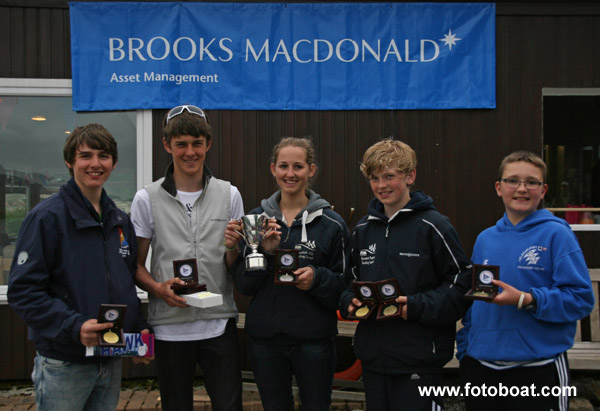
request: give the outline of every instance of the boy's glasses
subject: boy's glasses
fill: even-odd
[[[181,105],[183,106],[178,106],[170,110],[167,116],[166,122],[167,124],[173,118],[181,114],[186,110],[192,114],[198,115],[205,119],[208,124],[208,119],[202,109],[198,107],[191,105]]]
[[[544,183],[536,180],[520,180],[512,178],[504,178],[499,180],[505,183],[507,187],[513,189],[517,189],[522,182],[527,190],[534,190],[538,188]]]

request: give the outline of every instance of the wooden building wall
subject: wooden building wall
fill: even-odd
[[[594,1],[573,2],[569,1],[535,2],[497,2],[496,37],[497,107],[491,110],[274,111],[208,111],[214,130],[213,146],[208,156],[208,165],[218,177],[229,180],[241,190],[247,212],[276,189],[268,167],[272,146],[283,136],[312,136],[317,148],[320,168],[314,187],[347,220],[351,228],[364,213],[371,195],[368,185],[359,172],[358,165],[366,148],[380,139],[392,136],[411,145],[418,154],[417,187],[432,196],[438,209],[449,217],[457,229],[468,255],[478,233],[495,222],[504,210],[493,189],[498,165],[503,156],[516,149],[527,149],[542,154],[542,87],[600,87],[600,6]],[[0,0],[0,78],[71,78],[70,53],[69,12],[66,0]],[[5,306],[0,306],[0,323],[6,332],[0,333],[0,378],[27,378],[29,371],[23,370],[22,364],[32,364],[31,349],[25,341],[16,341],[13,336],[24,334],[23,323]],[[169,160],[160,143],[160,125],[164,110],[154,112],[155,140],[154,178],[161,177]],[[133,366],[128,376],[142,375],[148,370],[136,370]],[[240,299],[240,309],[244,310],[245,300]],[[350,208],[357,210],[350,219]]]

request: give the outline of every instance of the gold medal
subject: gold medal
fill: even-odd
[[[111,331],[107,331],[109,332],[104,333],[102,338],[106,343],[113,344],[117,343],[119,340],[119,338],[117,334]]]
[[[369,309],[366,307],[362,307],[358,309],[357,309],[355,313],[355,316],[358,317],[362,317],[368,314],[369,313]]]
[[[388,316],[396,314],[398,311],[398,307],[395,305],[390,305],[385,308],[384,307],[383,314],[386,316]]]

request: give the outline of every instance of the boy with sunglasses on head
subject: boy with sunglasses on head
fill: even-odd
[[[530,152],[520,151],[506,156],[500,165],[498,179],[495,184],[497,195],[503,199],[506,212],[496,225],[485,230],[479,235],[474,246],[472,261],[476,264],[500,266],[499,279],[492,282],[502,289],[491,302],[475,301],[463,319],[464,327],[457,334],[457,357],[459,361],[462,385],[506,387],[512,392],[522,392],[522,387],[565,387],[569,385],[569,373],[566,352],[573,344],[577,321],[590,313],[595,302],[587,266],[577,240],[566,221],[556,217],[546,210],[537,209],[548,188],[545,183],[546,165],[540,157]],[[549,410],[567,410],[568,396],[534,396],[530,394],[521,396],[465,396],[467,410]]]
[[[206,155],[211,147],[212,129],[204,111],[193,105],[174,107],[165,117],[163,146],[173,158],[164,177],[137,192],[131,207],[132,219],[137,235],[139,253],[137,284],[149,293],[149,307],[148,320],[154,326],[157,369],[163,410],[193,410],[193,386],[196,364],[202,368],[206,388],[214,410],[241,410],[241,369],[236,321],[238,313],[234,299],[232,278],[226,269],[225,260],[232,262],[237,258],[238,248],[226,249],[223,241],[225,229],[230,219],[238,219],[244,214],[242,199],[238,190],[228,182],[215,178],[205,164]],[[176,294],[170,287],[175,284],[183,284],[182,280],[174,277],[173,261],[195,258],[198,269],[198,282],[207,285],[208,291],[223,295],[223,305],[206,308],[189,307],[184,298]],[[144,263],[152,244],[151,270],[147,270]]]

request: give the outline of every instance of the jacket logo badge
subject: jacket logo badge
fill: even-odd
[[[368,248],[360,250],[360,255],[361,257],[365,257],[369,255],[373,255],[374,256],[376,252],[376,243],[374,243],[368,246]]]
[[[315,241],[310,240],[305,243],[296,244],[295,249],[299,250],[299,256],[298,256],[300,260],[311,261],[314,259],[315,251],[317,248]]]
[[[374,263],[375,261],[376,247],[376,243],[374,243],[370,245],[369,244],[368,248],[360,250],[360,254],[359,252],[361,263],[363,265],[370,265]]]
[[[22,265],[26,263],[29,257],[28,252],[25,251],[21,251],[18,255],[17,259],[17,263],[18,265]]]
[[[122,257],[126,257],[130,255],[130,250],[129,245],[127,241],[124,236],[124,234],[121,228],[119,228],[120,246],[118,251],[119,253]]]
[[[518,261],[519,263],[518,268],[533,269],[543,270],[543,268],[537,266],[538,263],[541,257],[540,253],[547,251],[547,247],[539,246],[531,246],[524,250],[521,254]]]
[[[406,252],[399,252],[399,256],[408,257],[420,257],[420,254],[416,253]]]
[[[310,240],[305,243],[300,244],[295,247],[298,248],[304,247],[312,251],[314,251],[316,248],[316,244],[314,240]]]

